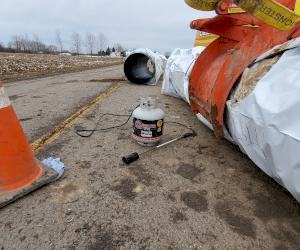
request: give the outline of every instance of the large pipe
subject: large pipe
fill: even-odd
[[[162,55],[158,53],[155,53],[148,49],[138,49],[130,53],[125,61],[124,66],[124,72],[126,76],[129,81],[136,84],[140,84],[155,85],[159,80],[164,71],[165,66],[167,59]]]
[[[152,62],[150,57],[144,54],[140,53],[134,53],[136,54],[131,54],[126,60],[124,66],[124,72],[126,76],[129,81],[138,84],[146,84],[152,81],[152,80],[155,76],[155,69],[154,62]]]

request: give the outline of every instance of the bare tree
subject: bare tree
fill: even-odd
[[[100,32],[98,35],[97,39],[98,45],[98,49],[101,53],[101,51],[105,51],[106,49],[108,44],[108,40],[104,34]]]
[[[33,35],[31,39],[27,34],[23,35],[16,35],[12,37],[11,41],[9,41],[8,45],[8,49],[11,51],[15,52],[36,53],[40,52],[45,53],[56,53],[57,50],[55,46],[51,45],[49,46],[42,42],[39,37],[38,35]]]
[[[95,35],[91,33],[87,33],[86,36],[86,45],[87,51],[91,54],[89,55],[93,55],[93,54],[95,47],[96,39]]]
[[[24,52],[29,52],[30,50],[30,44],[29,39],[27,34],[19,37],[22,39],[20,39],[21,45],[21,51]]]
[[[11,43],[11,47],[17,51],[18,52],[23,52],[27,51],[28,47],[28,40],[26,35],[26,37],[21,35],[16,35],[12,37]]]
[[[116,44],[115,43],[113,47],[115,50],[115,52],[119,52],[120,53],[124,51],[124,49],[121,44],[117,43]]]
[[[78,56],[79,55],[81,51],[82,41],[80,34],[76,32],[75,31],[72,35],[71,39],[72,41],[72,48],[75,52]]]
[[[56,31],[56,41],[58,48],[62,54],[63,51],[63,41],[61,36],[61,32],[58,28]]]
[[[49,45],[47,48],[48,53],[53,54],[57,53],[57,51],[58,51],[56,46],[54,45]]]
[[[0,43],[0,52],[5,51],[5,47],[3,43],[1,41]]]
[[[13,50],[14,48],[14,46],[13,41],[9,41],[7,44],[8,49]]]
[[[45,45],[45,44],[41,42],[39,37],[36,33],[35,35],[34,33],[32,41],[29,41],[28,45],[29,45],[31,53],[32,52],[39,52],[44,50],[46,46]]]
[[[14,35],[16,36],[13,36],[10,44],[11,48],[13,48],[17,51],[21,51],[22,43],[22,37],[18,35]]]

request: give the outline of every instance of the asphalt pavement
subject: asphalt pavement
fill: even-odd
[[[175,98],[160,95],[160,86],[140,86],[120,81],[120,87],[108,95],[82,116],[77,118],[73,125],[65,129],[56,139],[37,154],[38,160],[51,156],[61,158],[67,168],[64,177],[59,181],[41,189],[0,210],[0,249],[190,249],[300,249],[300,206],[286,191],[261,171],[235,146],[224,140],[217,140],[211,131],[199,122],[186,103]],[[24,128],[31,142],[37,139],[98,95],[103,95],[116,79],[123,79],[122,66],[116,66],[108,68],[8,84],[7,90]],[[162,107],[167,115],[167,121],[179,122],[193,127],[197,132],[198,136],[181,141],[155,152],[143,155],[140,160],[128,167],[122,163],[121,157],[132,152],[144,152],[144,148],[138,145],[130,138],[131,124],[104,132],[96,132],[89,138],[83,138],[76,135],[75,130],[79,128],[93,128],[98,121],[98,128],[105,128],[123,123],[126,117],[109,116],[99,121],[102,114],[109,113],[129,115],[138,102],[139,96],[156,95],[160,97]],[[186,129],[180,125],[166,124],[163,141],[166,141],[184,133]]]
[[[5,84],[5,90],[9,97],[15,109],[29,140],[32,142],[49,131],[52,128],[63,121],[78,110],[83,106],[107,90],[115,81],[123,78],[122,65],[117,65],[79,72],[74,73],[64,74],[30,80],[18,81]]]

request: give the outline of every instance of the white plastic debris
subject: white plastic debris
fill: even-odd
[[[300,149],[300,120],[299,116],[300,104],[300,47],[285,51],[276,64],[262,78],[256,85],[253,91],[241,101],[237,103],[232,99],[227,102],[227,109],[228,113],[227,122],[230,133],[234,141],[238,144],[242,151],[246,153],[253,162],[267,174],[283,186],[300,202],[300,159],[299,155]]]
[[[189,103],[189,95],[188,91],[190,74],[197,59],[201,53],[206,47],[196,47],[192,49],[178,49],[174,50],[168,59],[164,75],[163,85],[161,90],[162,94],[168,95],[181,98]]]
[[[162,75],[163,75],[165,67],[167,61],[166,57],[159,53],[151,51],[150,49],[145,49],[141,48],[133,51],[129,54],[125,60],[124,67],[124,71],[126,76],[129,81],[138,84],[156,85]]]
[[[50,157],[46,159],[41,162],[47,167],[51,169],[52,169],[58,173],[58,175],[56,179],[53,181],[56,181],[61,178],[64,173],[65,169],[64,165],[61,161],[60,158],[56,158]]]
[[[258,167],[284,187],[300,202],[300,159],[299,155],[300,149],[300,119],[298,115],[300,108],[300,37],[286,43],[275,47],[258,58],[253,66],[245,70],[242,80],[250,70],[259,66],[261,71],[265,59],[270,60],[270,67],[266,66],[260,78],[255,79],[251,79],[251,85],[247,84],[248,89],[242,89],[242,86],[238,85],[237,90],[233,92],[230,98],[227,102],[227,115],[226,120],[227,126],[224,130],[226,139],[238,145],[240,148]],[[188,81],[177,81],[181,86],[171,89],[169,82],[165,82],[163,93],[179,97],[188,102],[188,92],[182,91],[178,91],[178,89],[188,89]],[[211,124],[202,115],[198,114],[198,119],[212,130]],[[282,56],[277,58],[271,58],[280,52],[283,52]]]

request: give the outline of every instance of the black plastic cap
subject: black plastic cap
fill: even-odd
[[[129,155],[122,157],[122,161],[126,164],[128,165],[135,161],[137,161],[139,159],[139,155],[136,151],[135,153],[133,153]]]

